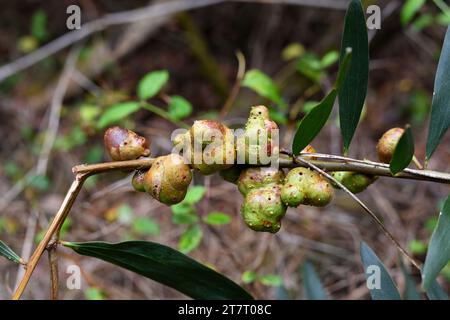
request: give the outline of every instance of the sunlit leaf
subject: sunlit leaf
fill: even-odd
[[[346,153],[349,147],[357,126],[359,122],[367,91],[369,66],[369,55],[367,30],[365,16],[360,0],[352,0],[349,4],[345,18],[344,29],[341,46],[341,64],[343,63],[348,48],[352,48],[352,56],[348,70],[339,92],[339,113],[341,133],[343,137],[344,151]]]
[[[272,101],[279,105],[283,104],[279,90],[277,86],[270,77],[261,71],[256,69],[253,69],[246,72],[244,78],[242,82],[242,86],[249,88],[253,90],[259,94],[259,95]]]
[[[447,30],[437,70],[435,79],[433,101],[432,99],[431,115],[429,125],[426,149],[426,159],[429,159],[437,147],[445,133],[448,129],[450,125],[450,25]]]
[[[188,190],[184,200],[183,199],[183,203],[192,204],[194,204],[200,201],[203,197],[206,191],[206,188],[202,186],[193,186],[188,189]]]
[[[339,61],[339,52],[335,51],[329,51],[323,56],[320,62],[321,68],[327,68]]]
[[[204,220],[207,224],[214,225],[224,225],[230,223],[231,219],[231,217],[227,214],[220,212],[215,211],[210,213],[204,218]]]
[[[98,128],[103,128],[115,123],[125,118],[138,110],[139,110],[140,106],[139,102],[131,101],[127,102],[124,102],[116,104],[108,108],[101,116],[98,123]]]
[[[186,254],[198,247],[201,241],[203,236],[203,233],[198,223],[187,228],[185,232],[180,236],[179,243],[179,247],[180,251]]]
[[[46,30],[47,19],[47,15],[45,11],[41,9],[40,9],[36,11],[35,11],[32,17],[31,26],[31,33],[35,38],[41,42],[46,40],[48,36],[47,29]]]
[[[136,218],[133,222],[133,231],[138,235],[158,235],[160,231],[160,228],[157,222],[153,219],[146,217],[138,217],[140,218]]]
[[[424,289],[428,290],[439,273],[450,260],[450,194],[446,200],[443,208],[440,213],[436,228],[434,230],[429,245],[423,269],[422,282]]]
[[[169,78],[169,74],[167,70],[159,70],[157,71],[153,71],[146,74],[140,81],[137,88],[137,93],[139,98],[145,100],[153,97],[160,92],[162,88],[167,82]]]
[[[406,1],[403,6],[400,15],[401,19],[401,23],[404,25],[411,21],[411,20],[414,16],[421,8],[425,3],[425,0],[406,0]]]
[[[95,257],[114,264],[139,274],[173,288],[195,299],[252,299],[251,295],[235,283],[214,270],[199,263],[187,256],[169,247],[157,243],[141,241],[129,241],[120,243],[113,244],[102,242],[89,242],[83,243],[67,242],[63,242],[63,245],[72,249],[78,253],[83,255]]]
[[[170,101],[168,108],[169,115],[174,119],[177,120],[181,120],[189,116],[192,112],[193,108],[190,102],[181,96],[180,96],[174,95],[176,96],[171,96]]]
[[[258,279],[258,281],[264,285],[269,286],[278,287],[276,286],[281,286],[283,283],[283,279],[280,275],[272,274],[265,274],[267,275],[260,276]]]
[[[257,277],[257,274],[253,271],[247,270],[242,274],[241,279],[243,283],[247,284],[251,283],[255,281]]]

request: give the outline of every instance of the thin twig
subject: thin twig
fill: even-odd
[[[48,248],[47,249],[50,268],[51,291],[51,292],[50,296],[51,300],[57,300],[58,298],[59,277],[58,274],[58,263],[56,249],[57,251],[57,242],[53,242],[55,243],[50,244]]]
[[[174,124],[182,128],[189,129],[190,127],[185,123],[181,121],[176,120],[166,111],[152,104],[145,102],[141,102],[141,107],[156,114]]]
[[[36,227],[38,216],[37,212],[32,211],[28,217],[26,233],[23,242],[22,250],[20,255],[23,260],[26,261],[28,260],[31,254],[33,246],[34,239],[35,237]],[[18,285],[25,272],[23,265],[19,265],[17,273],[14,288],[17,288]]]
[[[293,161],[298,161],[306,165],[312,169],[318,172],[325,177],[335,183],[354,200],[361,206],[378,225],[381,229],[384,234],[390,239],[402,254],[420,271],[421,269],[420,265],[413,259],[399,243],[395,238],[386,228],[376,215],[355,195],[347,188],[341,183],[329,174],[324,171],[310,162],[299,157],[295,157]]]
[[[81,189],[84,182],[89,175],[87,174],[77,174],[61,206],[52,222],[46,232],[43,238],[36,248],[27,265],[26,271],[18,287],[12,297],[13,300],[20,299],[39,260],[54,234],[63,223]]]
[[[52,149],[58,132],[60,120],[60,115],[63,102],[70,81],[75,68],[81,47],[77,46],[71,50],[67,59],[66,60],[65,65],[57,85],[52,99],[47,130],[36,167],[36,174],[44,176],[47,170],[50,153]]]
[[[232,0],[238,2],[249,2],[253,3],[274,4],[295,5],[312,7],[330,9],[340,10],[344,10],[347,8],[348,0]]]
[[[246,65],[245,57],[241,51],[236,51],[236,55],[238,62],[238,69],[235,82],[229,95],[225,103],[224,104],[219,116],[221,120],[222,119],[228,114],[232,106],[235,101],[240,89],[241,83],[243,79],[245,73]]]
[[[373,162],[367,162],[349,158],[355,162],[348,162],[336,161],[332,159],[316,160],[307,160],[325,171],[351,171],[371,175],[405,179],[419,180],[435,182],[446,184],[450,184],[450,174],[428,170],[421,170],[407,169],[393,176],[386,164]],[[111,162],[85,165],[84,164],[73,167],[73,172],[77,174],[83,174],[87,173],[94,174],[111,171],[141,169],[146,169],[150,168],[154,159],[152,158],[144,158],[136,160]],[[295,162],[292,157],[284,156],[279,158],[279,167],[289,168],[301,166],[307,167],[307,165]],[[316,154],[302,154],[302,158],[309,158]],[[339,156],[331,156],[333,157],[340,158]]]
[[[63,100],[68,87],[71,76],[75,69],[76,62],[79,55],[80,46],[79,48],[78,46],[71,50],[67,59],[62,73],[59,79],[53,96],[49,114],[48,123],[44,140],[36,165],[31,169],[7,192],[3,196],[0,200],[0,211],[7,207],[26,187],[32,178],[37,175],[45,175],[48,165],[49,157],[55,141],[59,126],[61,109]]]

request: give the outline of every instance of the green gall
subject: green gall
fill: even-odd
[[[306,168],[299,167],[291,170],[286,176],[285,181],[281,190],[281,200],[287,205],[291,207],[296,207],[301,204],[322,207],[330,203],[334,193],[333,189],[327,179],[325,178],[319,173]]]
[[[227,169],[225,169],[220,171],[219,174],[225,181],[235,184],[237,184],[237,182],[243,169],[242,167],[236,165],[232,167]]]
[[[261,105],[251,107],[250,115],[246,123],[243,138],[245,139],[239,140],[238,138],[238,147],[242,146],[245,150],[245,159],[246,163],[262,165],[268,164],[272,157],[277,155],[279,151],[278,144],[278,125],[270,119],[267,107]]]
[[[264,187],[273,184],[281,184],[284,178],[284,173],[280,170],[275,168],[269,167],[252,167],[246,169],[242,171],[237,182],[238,188],[240,192],[244,195],[248,193],[253,189]]]
[[[230,168],[234,164],[236,155],[234,143],[234,133],[226,126],[219,122],[211,120],[197,120],[186,134],[176,136],[174,140],[174,147],[181,143],[188,148],[183,150],[184,154],[192,163],[192,168],[204,175],[209,175],[224,169]]]
[[[331,175],[339,182],[343,185],[350,191],[355,194],[363,191],[376,180],[376,176],[370,176],[354,172],[342,171],[337,172],[333,172]],[[333,186],[338,187],[337,185],[333,184]]]
[[[251,190],[245,197],[241,210],[241,214],[247,226],[253,230],[265,232],[276,233],[281,227],[281,220],[286,212],[287,208],[280,198],[280,186],[275,184],[273,185]]]
[[[136,170],[132,178],[132,185],[135,190],[139,192],[146,192],[145,187],[144,180],[146,172],[147,171],[140,170]]]
[[[184,163],[183,157],[175,154],[169,154],[169,155],[156,158],[150,169],[145,175],[144,182],[145,191],[158,201],[167,205],[177,204],[183,200],[187,192],[188,187],[192,179],[192,174],[189,166]]]

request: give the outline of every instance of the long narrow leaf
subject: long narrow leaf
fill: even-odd
[[[337,92],[345,79],[350,63],[352,55],[352,48],[346,48],[345,55],[339,69],[336,81],[332,90],[322,101],[309,112],[301,121],[294,137],[292,149],[294,154],[299,154],[318,134],[326,123],[330,115],[337,96]]]
[[[406,168],[410,163],[414,155],[414,141],[413,137],[412,132],[409,125],[405,128],[404,132],[398,142],[394,151],[392,158],[390,162],[390,170],[392,174],[396,174]]]
[[[425,290],[428,290],[435,279],[444,266],[447,264],[450,259],[450,194],[445,201],[442,211],[440,213],[438,221],[431,238],[429,245],[423,269],[422,283]]]
[[[141,241],[129,241],[113,244],[102,242],[88,242],[84,243],[64,242],[64,245],[83,255],[95,257],[114,264],[137,273],[173,288],[195,299],[252,299],[251,295],[238,285],[229,279],[214,270],[199,263],[187,256],[169,247],[157,243]]]
[[[348,150],[350,144],[359,121],[367,92],[369,65],[369,58],[368,41],[366,23],[364,12],[360,0],[352,0],[349,4],[345,18],[344,29],[341,46],[341,65],[344,60],[347,48],[352,48],[352,57],[347,75],[345,78],[339,91],[339,112],[341,132],[343,137],[344,151]]]
[[[0,256],[2,256],[14,262],[19,263],[21,262],[21,258],[7,245],[4,242],[0,240]]]
[[[298,154],[315,138],[322,128],[326,123],[328,119],[336,99],[337,93],[336,89],[332,89],[328,95],[315,107],[304,117],[301,121],[294,137],[292,149],[294,154]]]
[[[449,298],[447,294],[446,294],[444,290],[435,279],[431,284],[429,288],[426,292],[427,295],[430,300],[448,300]]]
[[[403,296],[405,300],[421,300],[421,296],[419,292],[418,292],[416,288],[416,284],[412,278],[410,274],[410,272],[407,267],[404,263],[402,257],[399,257],[400,261],[400,265],[403,275],[404,275],[405,287],[404,291]]]
[[[446,131],[447,131],[450,125],[450,25],[447,30],[440,58],[435,79],[433,101],[432,99],[431,115],[429,125],[426,149],[426,159],[428,160],[432,155]]]
[[[361,242],[360,251],[362,261],[367,281],[370,282],[371,287],[369,287],[370,293],[373,300],[401,300],[398,290],[389,274],[386,269],[384,265],[377,256],[374,252],[365,242]]]
[[[308,261],[306,261],[303,266],[301,271],[302,277],[304,294],[307,300],[327,300],[328,298],[326,293],[321,283],[319,278],[316,273],[312,264]]]

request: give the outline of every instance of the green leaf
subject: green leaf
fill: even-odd
[[[258,281],[262,284],[266,286],[270,286],[277,287],[282,285],[283,283],[283,279],[280,275],[270,274],[265,274],[267,275],[260,276],[258,279]]]
[[[446,200],[443,208],[440,213],[437,225],[432,234],[427,253],[423,269],[422,282],[424,289],[428,290],[439,273],[450,260],[450,194]]]
[[[162,88],[167,82],[169,78],[169,74],[167,70],[157,70],[159,71],[154,71],[146,74],[140,81],[138,85],[137,92],[139,99],[145,100],[153,97],[160,92]]]
[[[406,168],[410,163],[414,155],[414,141],[411,129],[408,124],[405,128],[404,132],[398,142],[394,151],[392,158],[390,162],[390,172],[394,175]]]
[[[364,12],[360,0],[352,0],[349,4],[345,18],[344,29],[341,46],[341,64],[343,63],[348,48],[352,48],[352,58],[349,65],[347,74],[339,91],[339,112],[341,132],[343,137],[344,151],[346,154],[349,147],[357,126],[359,122],[367,91],[369,66],[369,56],[367,30]]]
[[[244,272],[241,277],[242,282],[246,284],[249,284],[255,281],[257,277],[257,274],[253,271],[248,270]]]
[[[7,245],[4,242],[0,240],[0,256],[2,256],[14,262],[19,263],[21,262],[21,258]]]
[[[414,16],[421,8],[425,3],[425,0],[407,0],[403,6],[400,15],[401,19],[401,23],[404,25],[411,21],[411,20]]]
[[[425,254],[427,250],[427,246],[423,241],[415,239],[414,239],[409,242],[408,246],[412,254],[416,255],[420,255]]]
[[[379,259],[373,251],[365,242],[361,242],[360,251],[362,261],[366,278],[370,283],[374,285],[374,288],[370,289],[370,293],[373,300],[401,300],[400,295],[393,281],[382,262]],[[379,287],[377,287],[377,282],[376,280],[377,276],[380,276]]]
[[[201,264],[187,256],[169,247],[157,243],[141,241],[129,241],[120,243],[113,244],[102,242],[87,242],[83,243],[65,242],[63,244],[80,254],[95,257],[132,271],[175,289],[194,299],[252,299],[251,295],[235,283],[214,270]]]
[[[450,25],[447,30],[437,70],[434,87],[434,93],[432,101],[431,112],[426,149],[426,159],[429,159],[437,147],[440,141],[450,125]]]
[[[425,28],[426,28],[432,25],[434,21],[434,17],[430,14],[424,14],[415,19],[412,25],[415,32],[418,32]]]
[[[31,177],[30,176],[29,185],[30,187],[34,188],[39,191],[45,191],[49,189],[50,183],[49,178],[43,175],[35,175]]]
[[[431,284],[429,288],[426,292],[427,295],[430,300],[449,300],[449,298],[445,291],[444,290],[435,279]]]
[[[131,101],[127,102],[124,102],[113,105],[106,110],[102,115],[99,120],[98,125],[99,128],[104,128],[125,118],[131,114],[139,110],[140,106],[139,102]]]
[[[171,118],[177,120],[181,120],[189,116],[192,112],[193,108],[190,102],[181,96],[175,95],[170,98],[170,102],[168,107],[168,111]]]
[[[327,52],[322,58],[320,62],[320,65],[322,69],[327,68],[334,64],[335,63],[339,60],[339,52],[335,51],[329,51],[331,52]]]
[[[244,78],[242,82],[242,86],[252,89],[256,92],[261,96],[270,100],[279,105],[283,104],[279,90],[277,86],[270,77],[261,71],[256,69],[253,69],[246,72]]]
[[[293,140],[292,150],[295,155],[299,154],[317,135],[326,123],[328,119],[335,101],[337,93],[336,89],[332,89],[332,91],[315,107],[302,119],[297,130]]]
[[[103,292],[99,289],[94,287],[90,287],[86,289],[84,293],[87,300],[104,300],[105,298]]]
[[[46,12],[40,9],[33,13],[31,24],[31,33],[35,38],[41,42],[46,40],[48,35],[46,30],[47,16]]]
[[[186,229],[186,230],[181,236],[179,240],[179,247],[180,251],[186,254],[198,247],[201,241],[203,236],[203,232],[198,224],[194,225],[193,225]]]
[[[323,75],[322,67],[322,61],[315,55],[311,53],[307,53],[299,58],[298,62],[296,67],[299,72],[311,80],[315,82],[319,82]]]
[[[227,214],[220,212],[215,211],[210,213],[205,217],[204,216],[204,220],[207,224],[214,225],[224,225],[230,223],[231,219],[231,217]]]
[[[206,191],[206,188],[202,186],[194,186],[189,188],[186,195],[184,201],[183,199],[183,203],[192,204],[194,204],[200,201],[203,197]]]
[[[421,296],[419,292],[417,291],[416,286],[416,285],[410,274],[410,272],[407,267],[404,263],[402,257],[399,257],[400,262],[400,266],[404,277],[405,283],[405,287],[404,291],[403,296],[405,300],[421,300]]]
[[[450,23],[450,15],[444,12],[442,12],[436,16],[436,20],[438,24],[445,26],[448,26]]]
[[[138,235],[158,235],[160,232],[160,228],[157,222],[153,219],[140,217],[141,218],[136,218],[133,222],[133,231]]]
[[[306,261],[303,266],[301,270],[302,279],[303,283],[303,289],[305,298],[309,300],[328,300],[327,295],[321,283],[319,278],[316,273],[312,264],[308,261]]]
[[[346,49],[345,47],[345,52],[340,64],[338,73],[334,86],[334,88],[338,90],[339,91],[342,86],[342,85],[348,74],[350,63],[351,62],[353,49],[349,47],[347,47]]]
[[[338,90],[346,76],[353,52],[349,49],[346,49],[344,58],[339,69],[338,76],[334,85],[334,87],[330,92],[320,103],[313,107],[312,107],[310,111],[300,122],[294,137],[292,149],[294,154],[299,154],[318,134],[326,123],[330,115],[335,102]]]
[[[178,224],[192,224],[198,222],[199,218],[195,211],[195,210],[192,205],[184,202],[174,205],[172,205],[171,208],[173,214],[172,218],[172,222]]]

